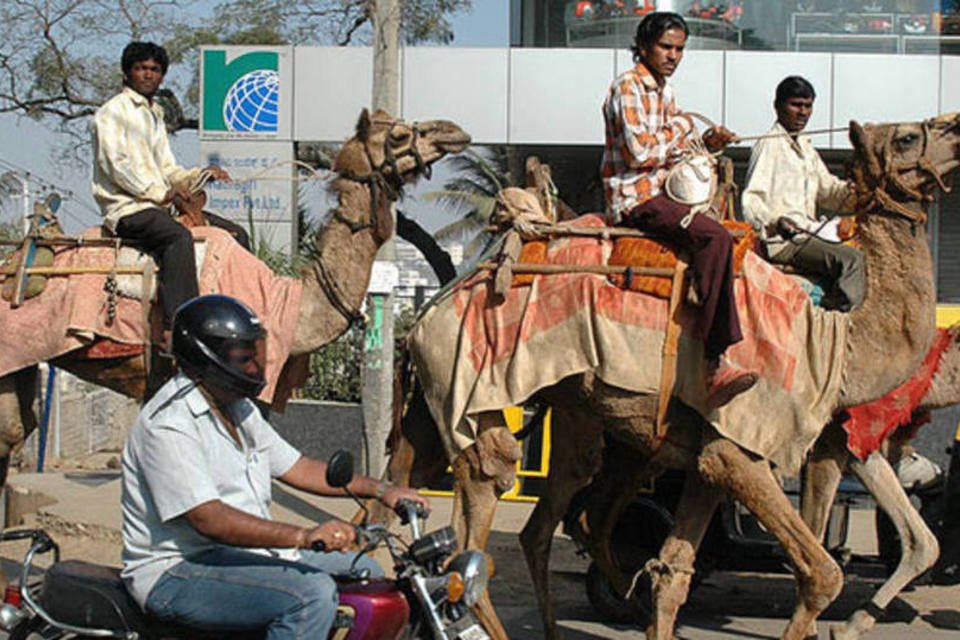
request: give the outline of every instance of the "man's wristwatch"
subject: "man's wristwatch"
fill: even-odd
[[[386,483],[381,481],[378,485],[375,493],[375,497],[377,500],[382,502],[385,493],[389,485]]]

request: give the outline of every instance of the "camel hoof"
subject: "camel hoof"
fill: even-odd
[[[855,631],[850,629],[846,624],[838,624],[829,626],[830,640],[857,640],[861,635]]]

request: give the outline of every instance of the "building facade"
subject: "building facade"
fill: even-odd
[[[514,159],[536,154],[551,165],[563,198],[580,212],[598,211],[604,205],[597,175],[604,133],[600,107],[611,80],[633,64],[628,46],[644,9],[673,9],[690,17],[692,36],[685,60],[672,80],[681,105],[745,136],[763,134],[774,120],[773,97],[776,85],[785,75],[800,74],[812,82],[818,94],[809,129],[845,128],[852,118],[862,122],[914,121],[960,109],[960,17],[956,0],[727,0],[721,12],[718,0],[511,0],[510,48],[409,47],[401,50],[400,117],[410,120],[444,117],[454,120],[472,135],[475,144],[512,146]],[[299,144],[345,140],[352,131],[360,110],[371,103],[372,52],[360,47],[277,47],[276,78],[244,76],[241,61],[251,50],[223,47],[227,57],[211,59],[222,67],[235,70],[240,88],[269,87],[277,116],[257,132],[234,112],[214,120],[211,131],[200,121],[203,160],[234,155],[259,167],[281,157],[296,158]],[[930,232],[941,302],[960,303],[960,265],[948,249],[960,242],[960,195],[946,195],[931,207]],[[836,172],[841,173],[850,145],[843,131],[814,136],[813,140]],[[728,150],[742,172],[750,149],[745,145]],[[277,199],[236,197],[248,207]],[[248,129],[232,140],[231,122]],[[229,107],[232,87],[218,87]],[[282,224],[283,212],[268,215],[272,223]]]

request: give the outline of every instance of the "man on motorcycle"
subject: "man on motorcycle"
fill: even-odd
[[[181,370],[143,407],[123,452],[123,578],[134,599],[150,614],[199,629],[220,630],[266,629],[268,639],[326,637],[334,621],[338,598],[337,587],[330,575],[347,571],[357,554],[344,550],[356,539],[352,525],[335,519],[310,529],[272,521],[269,513],[271,478],[318,495],[344,495],[325,483],[326,464],[303,456],[273,430],[252,401],[264,387],[265,331],[256,316],[243,304],[226,296],[210,295],[192,299],[177,310],[173,326],[172,351]],[[412,490],[392,487],[370,477],[356,476],[348,488],[361,497],[376,497],[391,508],[403,497],[429,507],[429,502]],[[381,576],[380,567],[369,557],[360,557],[356,567]],[[312,551],[319,542],[326,551]]]

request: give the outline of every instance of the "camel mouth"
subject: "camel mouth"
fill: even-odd
[[[437,147],[447,153],[453,154],[462,152],[471,144],[472,140],[470,135],[465,132],[461,131],[459,133],[447,135],[440,139],[434,141]]]

